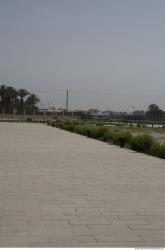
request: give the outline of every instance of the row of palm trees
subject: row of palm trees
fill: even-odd
[[[37,105],[40,101],[40,99],[35,94],[31,93],[25,89],[18,89],[18,90],[11,86],[1,85],[0,88],[0,113],[3,114],[15,114],[13,113],[20,114],[33,114],[38,109]]]

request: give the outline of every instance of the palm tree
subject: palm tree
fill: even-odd
[[[37,108],[36,104],[40,102],[40,101],[39,97],[34,94],[30,94],[27,99],[26,102],[26,108],[27,108],[29,112],[35,112],[33,111],[37,109]]]
[[[18,113],[24,113],[24,110],[28,111],[30,113],[35,112],[33,111],[37,109],[37,103],[41,100],[35,94],[31,94],[25,89],[19,89],[18,91],[14,88],[10,86],[1,85],[0,88],[0,112],[3,113],[14,113],[14,110],[15,108]],[[26,98],[24,97],[29,96]]]
[[[24,109],[25,97],[30,94],[26,89],[19,89],[17,93],[18,93],[18,95],[20,98],[20,105],[21,113],[23,114],[24,113]]]
[[[7,87],[5,85],[1,85],[0,88],[0,110],[2,114],[5,110],[5,105],[6,99],[5,101],[6,97],[6,91]]]
[[[15,90],[14,88],[10,86],[6,88],[6,100],[7,108],[6,106],[7,112],[12,113],[14,112],[14,107],[16,103],[17,95],[17,93],[16,88]]]

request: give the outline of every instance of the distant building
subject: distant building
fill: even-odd
[[[39,109],[38,112],[39,115],[63,115],[64,111],[63,109]]]
[[[104,111],[100,111],[96,109],[97,110],[92,109],[94,110],[88,110],[88,116],[93,119],[105,120],[109,120],[110,118],[111,117],[109,112]]]

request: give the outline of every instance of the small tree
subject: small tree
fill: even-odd
[[[165,112],[159,108],[159,106],[155,104],[151,104],[150,106],[149,104],[148,111],[146,113],[147,116],[153,119],[153,118],[157,118],[161,117],[165,115]]]
[[[30,94],[27,99],[25,105],[26,105],[26,109],[29,113],[33,113],[37,108],[36,103],[37,105],[40,101],[39,97],[34,94]]]

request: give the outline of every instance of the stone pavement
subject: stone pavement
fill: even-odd
[[[42,124],[12,123],[0,123],[0,246],[7,247],[156,247],[165,246],[165,161],[160,159],[113,146],[108,144],[47,126]]]

